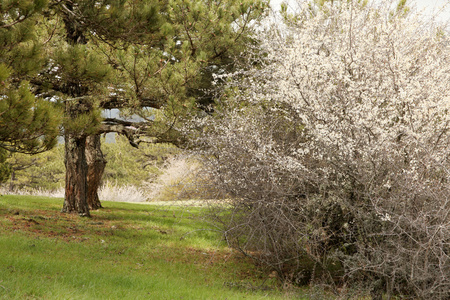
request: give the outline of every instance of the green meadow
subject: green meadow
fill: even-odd
[[[0,299],[285,299],[294,297],[293,293],[280,290],[274,277],[254,267],[249,260],[226,246],[216,231],[212,230],[201,216],[204,208],[148,205],[113,202],[103,202],[104,209],[92,212],[92,218],[86,218],[60,213],[62,199],[27,196],[0,196]],[[302,297],[296,292],[297,299]]]

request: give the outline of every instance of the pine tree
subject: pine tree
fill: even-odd
[[[189,113],[212,103],[212,97],[205,91],[209,86],[214,73],[232,69],[233,57],[239,54],[251,39],[251,22],[260,17],[266,6],[265,1],[254,0],[217,2],[213,1],[130,1],[116,0],[94,1],[80,0],[76,1],[62,0],[50,2],[37,23],[37,29],[46,59],[41,65],[40,73],[30,79],[34,92],[59,102],[64,110],[63,126],[64,130],[66,159],[66,195],[63,211],[89,217],[89,208],[97,208],[101,206],[96,195],[96,190],[106,163],[100,149],[99,134],[107,132],[118,132],[128,137],[133,146],[140,142],[135,139],[136,134],[146,134],[154,142],[184,142],[174,128]],[[119,108],[124,115],[138,114],[146,121],[137,123],[100,117],[103,109]]]
[[[0,1],[0,13],[2,17],[0,21],[0,182],[4,181],[9,177],[10,167],[5,163],[8,152],[20,152],[32,154],[48,150],[54,146],[59,132],[58,127],[60,119],[56,109],[52,103],[45,101],[40,97],[35,96],[33,89],[28,80],[38,73],[43,64],[42,46],[37,39],[35,24],[46,4],[46,0],[11,1]]]

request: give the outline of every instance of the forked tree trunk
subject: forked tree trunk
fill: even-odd
[[[98,195],[98,191],[104,171],[106,165],[106,161],[101,150],[100,135],[93,135],[86,138],[86,157],[88,168],[87,180],[88,190],[87,201],[90,209],[97,209],[102,208]]]
[[[87,200],[87,174],[88,170],[85,153],[86,137],[84,136],[76,136],[69,134],[65,134],[65,165],[66,169],[65,198],[62,212],[71,213],[77,213],[81,216],[90,216]]]

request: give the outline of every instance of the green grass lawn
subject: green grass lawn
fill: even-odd
[[[200,218],[202,208],[160,207],[149,205],[109,202],[104,202],[104,209],[92,212],[92,218],[86,218],[60,213],[63,200],[39,197],[9,195],[0,197],[0,299],[286,299],[289,295],[276,289],[275,279],[253,267],[248,260],[225,246],[216,232],[207,229],[207,223]]]

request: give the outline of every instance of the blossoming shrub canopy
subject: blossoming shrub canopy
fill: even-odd
[[[203,148],[205,170],[231,199],[230,214],[218,216],[226,226],[227,239],[242,251],[257,250],[267,254],[258,258],[278,271],[284,279],[305,277],[300,259],[306,257],[326,269],[331,256],[339,261],[348,280],[364,281],[374,290],[442,299],[449,296],[449,247],[450,231],[449,212],[450,98],[450,48],[448,32],[417,14],[410,13],[401,6],[397,8],[388,1],[327,1],[321,7],[304,4],[296,16],[286,17],[284,24],[261,33],[259,47],[248,61],[253,67],[246,66],[239,72],[216,77],[229,82],[229,88],[222,96],[229,100],[214,118],[199,121],[205,130],[197,141]]]

